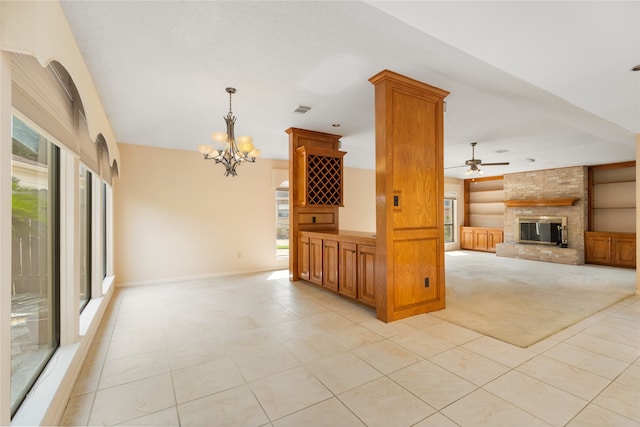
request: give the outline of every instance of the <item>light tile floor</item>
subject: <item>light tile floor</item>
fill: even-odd
[[[374,311],[304,282],[290,282],[282,271],[250,275],[141,287],[117,289],[88,356],[63,417],[63,425],[244,426],[416,426],[423,427],[472,426],[640,426],[640,296],[631,297],[525,350],[424,314],[387,325],[375,319]]]

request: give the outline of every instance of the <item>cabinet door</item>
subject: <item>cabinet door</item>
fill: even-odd
[[[474,229],[473,234],[473,238],[474,242],[473,249],[486,251],[489,249],[488,236],[488,231],[485,229]]]
[[[338,241],[323,240],[322,275],[322,285],[325,287],[334,291],[338,291]]]
[[[310,279],[310,256],[309,237],[304,237],[300,236],[298,239],[298,275],[301,279],[308,280]]]
[[[353,243],[344,243],[342,241],[339,245],[339,269],[338,292],[344,295],[355,299],[357,294],[357,261],[358,257],[357,252],[357,245]]]
[[[309,281],[318,285],[322,286],[322,277],[323,269],[322,265],[323,259],[322,260],[323,254],[322,239],[314,238],[309,238]]]
[[[585,237],[585,247],[586,249],[585,254],[586,262],[600,264],[610,264],[611,260],[611,238],[608,236],[595,235],[587,234]]]
[[[623,237],[613,237],[612,242],[612,246],[611,263],[616,266],[635,268],[636,264],[636,239]]]
[[[496,252],[496,245],[503,242],[503,232],[500,230],[490,230],[488,233],[488,250],[491,252]]]
[[[467,227],[461,227],[461,249],[466,249],[470,250],[473,249],[474,238],[473,237],[473,228]]]
[[[362,302],[371,306],[375,307],[376,303],[375,298],[374,282],[375,276],[375,254],[376,248],[371,246],[362,245],[358,245],[358,274],[357,281],[358,285],[357,294],[357,299]]]

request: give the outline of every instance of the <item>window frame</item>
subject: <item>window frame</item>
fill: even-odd
[[[51,291],[51,300],[50,304],[51,314],[50,318],[51,346],[46,352],[46,356],[39,361],[29,380],[25,382],[17,398],[13,402],[13,391],[10,397],[10,412],[12,418],[16,414],[60,346],[62,333],[61,328],[61,245],[62,189],[61,185],[62,164],[61,159],[62,151],[56,140],[39,126],[18,111],[13,109],[11,116],[11,137],[13,141],[13,120],[16,118],[37,133],[47,141],[48,160],[47,165],[48,195],[47,200],[51,208],[47,210],[47,220],[48,236],[50,240],[47,250],[48,256],[48,269],[50,278],[47,284]],[[12,368],[10,381],[12,384],[14,373]],[[10,346],[13,347],[13,339]]]
[[[445,196],[444,199],[443,225],[444,233],[444,244],[452,243],[456,243],[456,229],[455,225],[456,217],[456,207],[457,201],[456,197],[450,196]],[[450,201],[451,205],[450,209],[451,213],[451,218],[450,222],[447,222],[447,216],[445,212],[448,210],[446,206],[448,201]],[[450,240],[447,240],[447,229],[449,226],[449,230]]]

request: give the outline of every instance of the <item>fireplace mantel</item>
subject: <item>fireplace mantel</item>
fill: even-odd
[[[548,198],[546,199],[527,199],[507,200],[503,201],[505,207],[545,207],[568,206],[572,206],[577,201],[581,199],[577,198]]]

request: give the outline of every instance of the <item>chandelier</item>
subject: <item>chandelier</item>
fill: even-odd
[[[205,160],[215,160],[215,162],[223,164],[225,168],[224,176],[237,176],[236,168],[243,162],[255,162],[256,157],[260,155],[260,150],[256,149],[253,144],[253,138],[249,136],[242,136],[238,137],[237,144],[234,134],[234,126],[237,118],[233,115],[232,111],[231,96],[236,92],[235,88],[229,87],[225,89],[229,96],[229,112],[224,118],[226,125],[227,132],[212,132],[211,139],[221,147],[217,149],[210,145],[203,144],[198,146],[199,152],[203,155]]]

